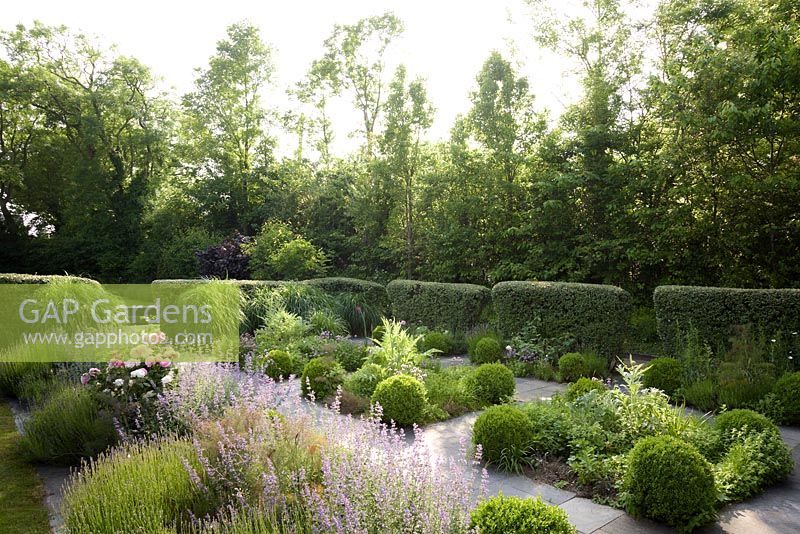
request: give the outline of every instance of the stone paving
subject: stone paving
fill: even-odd
[[[595,503],[589,499],[578,497],[573,493],[517,475],[513,475],[489,469],[489,494],[494,495],[502,491],[504,495],[513,495],[521,497],[540,497],[545,501],[563,508],[567,513],[571,521],[582,534],[650,534],[673,533],[674,530],[647,520],[635,520],[621,510]],[[778,534],[800,533],[800,469],[796,468],[786,481],[771,488],[761,495],[743,502],[725,507],[721,510],[716,524],[708,526],[698,531],[704,534]],[[479,413],[471,413],[457,418],[427,426],[425,430],[426,440],[443,454],[458,455],[460,442],[463,438],[470,439],[473,424]],[[517,389],[516,400],[522,402],[550,398],[567,387],[562,384],[526,378],[516,378]],[[800,467],[800,429],[792,427],[781,427],[782,438],[792,450],[796,464]],[[468,360],[456,357],[440,359],[443,366],[468,364]]]

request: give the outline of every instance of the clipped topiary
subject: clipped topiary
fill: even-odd
[[[623,487],[626,495],[625,504],[627,512],[636,517],[647,517],[674,527],[683,532],[688,532],[714,518],[716,514],[715,508],[717,497],[712,466],[694,447],[679,439],[669,436],[655,436],[641,439],[629,453],[627,470],[624,476]]]
[[[558,361],[558,367],[561,380],[565,382],[573,382],[588,374],[583,357],[580,353],[567,353],[560,357]]]
[[[493,337],[488,336],[481,339],[475,344],[475,348],[470,354],[470,361],[475,364],[482,364],[496,362],[500,360],[502,355],[502,349],[498,340]]]
[[[786,424],[791,424],[795,425],[800,424],[800,371],[783,375],[775,384],[772,391],[780,408],[780,422]]]
[[[649,388],[656,388],[662,391],[671,397],[681,385],[683,373],[683,369],[680,362],[673,358],[663,357],[653,360],[645,370],[643,378],[643,386]]]
[[[732,444],[736,440],[748,435],[758,433],[771,433],[779,435],[779,431],[776,425],[765,416],[749,409],[735,409],[723,413],[718,416],[715,421],[715,427],[719,433],[723,444],[726,448]]]
[[[301,378],[301,389],[303,396],[309,396],[312,391],[316,400],[322,400],[335,394],[336,390],[343,382],[345,375],[345,371],[338,362],[329,357],[318,357],[309,361],[304,367]]]
[[[474,445],[482,445],[482,457],[487,463],[497,465],[502,468],[515,468],[525,456],[533,441],[533,430],[530,421],[523,411],[516,407],[507,405],[491,406],[478,416],[473,426],[473,433],[472,440]]]
[[[567,400],[573,401],[592,391],[606,391],[605,385],[600,381],[585,377],[581,377],[575,382],[568,386],[565,395]]]
[[[427,405],[427,394],[423,383],[410,375],[400,374],[388,378],[378,384],[372,397],[373,404],[380,404],[382,411],[382,417],[385,422],[393,421],[397,424],[403,426],[419,423],[423,420],[424,412]]]
[[[270,350],[259,363],[263,365],[263,369],[265,374],[274,380],[284,379],[297,373],[297,361],[292,355],[285,351],[281,350]]]
[[[499,363],[481,364],[468,379],[467,384],[470,391],[479,402],[486,404],[496,404],[507,401],[515,394],[516,385],[513,373],[505,366]]]
[[[576,528],[570,524],[566,512],[559,507],[546,504],[542,502],[540,497],[523,499],[513,496],[505,496],[500,494],[482,502],[471,512],[471,527],[481,534],[576,534]]]

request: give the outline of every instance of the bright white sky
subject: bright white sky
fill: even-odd
[[[335,23],[351,23],[361,18],[391,10],[405,23],[405,34],[390,49],[389,65],[405,62],[411,75],[425,77],[430,98],[436,107],[435,123],[427,136],[431,139],[447,138],[455,117],[469,109],[469,93],[473,89],[475,76],[492,49],[498,50],[528,77],[539,108],[550,110],[552,116],[558,116],[564,107],[580,97],[580,90],[571,72],[576,66],[537,46],[531,38],[531,23],[522,0],[323,0],[258,1],[226,0],[220,2],[149,0],[121,3],[93,0],[22,0],[4,4],[0,28],[9,29],[18,22],[29,26],[35,19],[51,25],[64,24],[117,45],[120,52],[138,58],[178,94],[191,90],[196,67],[205,67],[227,25],[246,19],[260,27],[263,39],[274,48],[275,86],[265,97],[268,105],[285,110],[293,106],[284,91],[303,77],[311,62],[322,55],[322,44]],[[332,113],[336,135],[334,150],[340,153],[353,148],[353,142],[343,134],[357,127],[357,117],[348,101],[335,103]],[[567,0],[567,11],[579,8],[580,0]],[[290,140],[282,137],[283,153],[289,149]]]

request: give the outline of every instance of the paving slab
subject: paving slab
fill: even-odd
[[[593,534],[674,534],[675,530],[647,519],[643,519],[637,520],[626,514],[624,514],[597,530]]]
[[[594,503],[592,500],[580,497],[576,497],[560,505],[561,508],[565,510],[572,524],[581,532],[587,534],[595,532],[621,516],[625,514],[623,511],[607,506]]]

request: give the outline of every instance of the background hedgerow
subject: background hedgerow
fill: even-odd
[[[527,324],[536,320],[543,336],[551,338],[567,333],[575,336],[579,348],[596,350],[602,355],[615,355],[621,350],[628,326],[631,304],[631,296],[621,288],[615,286],[553,282],[500,282],[492,288],[492,298],[497,324],[504,337],[510,338],[522,331]]]
[[[658,286],[653,293],[659,335],[668,353],[674,353],[677,347],[681,329],[695,328],[704,341],[714,346],[727,343],[735,326],[751,324],[761,329],[768,337],[800,331],[800,289],[746,289],[715,287],[677,286]]]
[[[467,330],[486,321],[491,313],[491,291],[486,287],[470,284],[459,284],[417,281],[413,280],[393,280],[386,287],[392,306],[392,312],[395,318],[404,320],[411,324],[425,326],[429,328],[445,328],[452,332]]]

